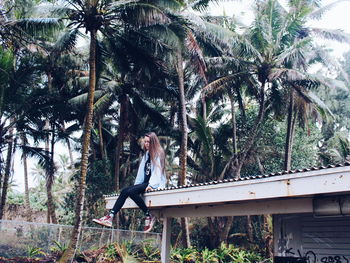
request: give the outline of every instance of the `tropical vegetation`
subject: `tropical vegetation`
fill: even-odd
[[[350,148],[349,93],[350,54],[346,54],[341,62],[332,57],[330,50],[318,44],[320,38],[349,43],[350,37],[342,31],[310,27],[309,21],[318,18],[335,4],[321,5],[319,0],[290,0],[283,4],[276,0],[254,1],[254,19],[250,25],[245,25],[233,17],[207,15],[209,0],[127,0],[5,0],[0,3],[0,158],[0,221],[4,216],[6,204],[20,203],[26,211],[26,220],[33,221],[32,211],[44,210],[47,223],[65,223],[74,225],[72,237],[59,262],[67,262],[73,257],[82,226],[103,213],[102,195],[116,192],[133,181],[141,151],[139,139],[148,131],[154,131],[159,135],[167,157],[167,176],[169,186],[240,177],[349,161]],[[272,234],[269,216],[184,218],[173,221],[175,231],[172,237],[174,249],[173,259],[191,263],[191,257],[201,257],[202,262],[226,262],[218,256],[225,249],[235,251],[245,257],[249,257],[249,253],[226,244],[233,243],[269,258],[271,251],[268,240]],[[11,184],[14,173],[13,159],[20,155],[23,166],[24,195],[16,193]],[[123,211],[118,216],[116,224],[122,229],[141,229],[136,211]],[[29,187],[30,178],[36,178],[36,187]],[[58,148],[66,148],[67,155],[60,154]],[[35,169],[28,169],[29,162],[35,162]],[[200,253],[195,252],[191,247],[199,248]],[[223,226],[218,230],[215,225]]]

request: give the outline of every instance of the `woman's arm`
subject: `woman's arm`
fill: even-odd
[[[139,166],[138,169],[137,175],[135,180],[134,185],[138,184],[142,184],[144,180],[144,168],[146,160],[146,153],[142,158]]]
[[[165,177],[163,173],[162,172],[160,161],[160,159],[158,156],[155,161],[155,163],[151,162],[151,176],[148,187],[149,186],[153,189],[161,188],[165,187]]]

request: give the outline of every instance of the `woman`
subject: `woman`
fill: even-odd
[[[120,210],[124,204],[126,199],[129,197],[134,201],[145,214],[145,221],[144,232],[150,232],[156,219],[150,214],[144,201],[140,195],[145,192],[156,189],[165,187],[165,154],[163,149],[160,144],[157,135],[153,132],[145,134],[143,147],[145,152],[138,169],[137,176],[134,185],[124,188],[118,198],[109,214],[99,219],[93,219],[93,222],[108,227],[112,227],[113,218]]]

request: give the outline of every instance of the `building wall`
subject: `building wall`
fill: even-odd
[[[343,216],[331,217],[315,217],[311,214],[291,214],[287,215],[274,215],[273,219],[274,229],[274,254],[276,263],[280,262],[289,263],[295,262],[320,263],[350,263],[350,217]]]

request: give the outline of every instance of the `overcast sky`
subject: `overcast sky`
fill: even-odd
[[[309,25],[314,27],[332,29],[341,29],[346,33],[350,34],[350,13],[349,15],[350,7],[350,0],[345,0],[340,2],[335,6],[323,15],[322,19],[318,20],[311,21]],[[248,25],[251,23],[254,17],[253,16],[252,8],[254,5],[255,0],[248,0],[242,1],[236,0],[238,1],[230,1],[218,3],[212,3],[210,6],[210,13],[214,15],[221,15],[225,14],[228,16],[234,16],[244,23]],[[350,51],[350,45],[345,43],[341,44],[334,41],[328,41],[319,39],[320,43],[326,45],[330,47],[334,50],[332,54],[340,58],[344,52]],[[330,0],[323,0],[321,4],[325,5],[338,1]],[[287,8],[286,0],[279,0],[280,3]]]

